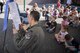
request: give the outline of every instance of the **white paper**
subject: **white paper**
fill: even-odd
[[[11,17],[13,21],[13,23],[16,29],[19,30],[19,24],[21,24],[20,16],[18,10],[17,6],[15,2],[11,2],[10,4],[9,2],[10,11]]]

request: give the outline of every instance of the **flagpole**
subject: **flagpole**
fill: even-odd
[[[4,30],[4,34],[3,45],[3,53],[5,53],[5,49],[6,39],[7,33],[8,25],[5,31]],[[8,16],[9,18],[9,8],[8,10]],[[7,25],[8,23],[8,18],[7,19]]]
[[[3,53],[5,53],[5,48],[6,40],[7,32],[8,26],[7,29],[3,32],[5,32],[4,36],[3,45]],[[8,23],[8,17],[7,19],[7,25]],[[9,12],[8,15],[9,17]],[[8,9],[8,11],[9,11],[9,10]]]
[[[24,1],[24,12],[25,10],[25,0]]]
[[[7,30],[6,28],[5,32],[3,44],[3,53],[5,53],[5,48],[6,38],[7,34]]]

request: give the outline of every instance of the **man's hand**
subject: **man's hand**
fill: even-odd
[[[27,30],[29,26],[29,23],[28,25],[24,24],[20,24],[20,27],[18,28],[23,29],[27,32]]]
[[[22,29],[24,24],[20,23],[22,24],[19,24],[19,30]]]
[[[28,27],[29,26],[24,24],[23,27],[23,29],[27,32]]]

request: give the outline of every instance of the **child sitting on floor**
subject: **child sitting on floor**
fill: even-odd
[[[79,17],[74,17],[73,21],[69,23],[69,25],[75,28],[79,27],[80,26]]]
[[[79,27],[80,23],[79,22],[79,17],[76,17],[74,18],[73,27]]]
[[[46,23],[46,30],[51,33],[51,32],[55,32],[57,24],[55,20],[56,18],[57,17],[52,17],[50,21]]]
[[[55,34],[55,37],[58,42],[61,43],[65,42],[65,38],[64,40],[66,34],[67,36],[67,33],[68,35],[67,28],[63,28],[65,29],[61,29],[61,31],[57,34]]]
[[[79,44],[77,40],[69,35],[68,33],[65,37],[65,47],[69,50],[66,52],[70,53],[68,52],[73,53],[78,53],[79,51]]]
[[[61,24],[61,29],[68,28],[69,22],[68,21],[68,17],[67,16],[63,16],[63,20]]]

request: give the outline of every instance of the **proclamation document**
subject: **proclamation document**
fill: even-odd
[[[10,12],[12,20],[13,20],[13,23],[16,29],[19,30],[19,24],[21,24],[20,16],[19,13],[18,8],[16,2],[13,2],[9,3]]]

